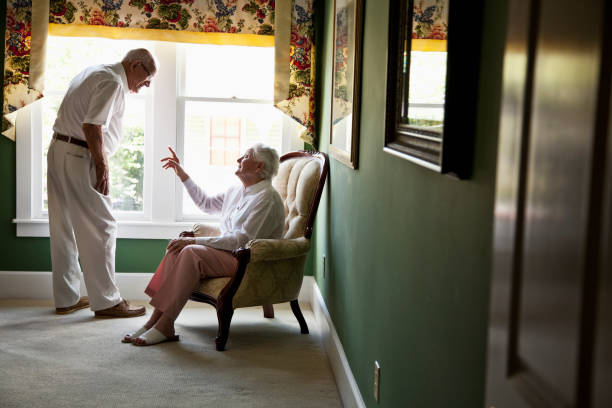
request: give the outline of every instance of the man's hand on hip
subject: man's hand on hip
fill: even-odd
[[[97,191],[104,195],[109,195],[109,170],[108,163],[104,149],[104,142],[100,125],[85,123],[82,126],[84,135],[89,147],[90,152],[96,168],[96,183],[94,187]]]
[[[101,164],[96,164],[96,175],[97,179],[95,189],[99,192],[104,195],[109,195],[109,172],[108,167],[105,162]]]

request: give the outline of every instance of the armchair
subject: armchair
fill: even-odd
[[[300,151],[286,154],[281,157],[278,175],[271,181],[285,203],[285,225],[282,239],[257,239],[249,241],[244,248],[232,251],[239,263],[235,277],[210,278],[202,281],[199,288],[191,294],[191,300],[208,303],[216,308],[219,327],[215,342],[217,351],[224,351],[229,334],[229,329],[234,310],[242,307],[263,306],[265,317],[274,317],[273,304],[289,302],[303,334],[308,334],[308,327],[302,313],[297,299],[302,283],[305,263],[310,247],[310,240],[315,217],[329,167],[327,155],[320,152],[315,153]],[[194,227],[194,236],[213,236],[219,234],[219,230],[209,225],[199,224]]]

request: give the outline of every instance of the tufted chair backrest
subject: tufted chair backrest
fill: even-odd
[[[272,181],[273,186],[279,193],[284,202],[285,212],[285,223],[283,238],[288,239],[302,237],[310,238],[313,224],[327,174],[328,168],[327,156],[323,153],[293,152],[280,157],[280,164],[278,173]]]

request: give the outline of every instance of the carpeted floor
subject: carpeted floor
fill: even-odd
[[[303,310],[312,333],[303,336],[288,304],[275,306],[276,318],[264,319],[261,308],[238,309],[234,314],[226,352],[215,352],[214,339],[217,329],[216,313],[212,307],[189,302],[177,321],[177,331],[181,341],[149,347],[139,347],[119,342],[123,335],[142,325],[148,317],[125,319],[97,319],[90,310],[82,310],[66,316],[56,316],[50,303],[37,301],[1,301],[0,306],[0,408],[21,407],[233,407],[340,407],[341,402],[326,355],[319,341],[319,335],[311,310]]]

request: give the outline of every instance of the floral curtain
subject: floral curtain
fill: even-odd
[[[448,31],[448,0],[415,0],[413,8],[412,41],[412,51],[446,51],[446,43]]]
[[[31,1],[7,1],[6,17],[4,76],[4,89],[2,131],[4,135],[15,141],[15,131],[14,126],[17,114],[17,110],[41,98],[43,89],[42,72],[39,67],[44,65],[44,47],[45,41],[37,41],[42,35],[35,29],[40,26],[40,21],[48,7],[44,4],[37,4],[33,10]],[[33,41],[32,36],[33,30],[37,35],[37,39]],[[30,52],[34,43],[37,52]],[[33,14],[35,21],[33,26]]]
[[[114,38],[133,38],[222,44],[267,45],[275,44],[287,50],[275,53],[280,56],[285,55],[283,64],[289,66],[276,69],[275,88],[275,106],[307,128],[301,137],[310,143],[314,143],[314,70],[311,63],[314,59],[313,0],[50,0],[48,4],[48,29],[51,34],[81,36],[93,35]],[[29,77],[31,55],[38,51],[31,47],[32,0],[9,0],[7,4],[7,24],[5,40],[5,72],[3,133],[14,140],[14,118],[18,109],[42,97],[42,92],[34,88]],[[292,26],[277,30],[288,35],[287,39],[269,41],[275,34],[276,2],[283,4],[277,8],[285,10],[287,14],[281,21]]]
[[[289,69],[287,73],[288,78],[281,78],[282,81],[288,84],[288,89],[285,89],[283,94],[276,93],[275,97],[276,107],[298,121],[305,129],[300,137],[312,146],[316,146],[314,122],[315,106],[315,76],[314,19],[314,0],[293,0],[290,17],[291,21],[291,26],[289,42]],[[277,69],[277,78],[279,74]]]

